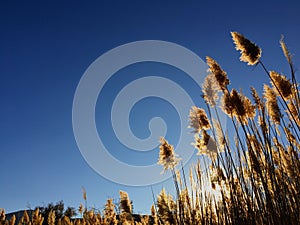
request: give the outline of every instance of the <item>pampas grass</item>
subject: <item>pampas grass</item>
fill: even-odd
[[[164,137],[160,139],[160,150],[158,163],[162,165],[164,171],[171,170],[176,193],[175,197],[170,195],[164,188],[157,197],[157,201],[151,206],[151,215],[142,217],[139,221],[134,221],[131,202],[127,193],[120,190],[119,215],[116,211],[116,205],[109,198],[102,213],[87,209],[86,193],[83,188],[83,198],[85,202],[85,208],[82,203],[79,208],[82,218],[72,219],[65,217],[58,220],[56,224],[67,225],[87,225],[91,224],[100,225],[137,224],[143,225],[152,224],[188,225],[203,224],[271,224],[300,224],[300,134],[300,102],[298,85],[291,56],[283,38],[279,41],[290,68],[290,77],[267,69],[261,59],[261,49],[241,34],[232,31],[231,35],[237,50],[241,52],[240,60],[250,65],[260,65],[270,80],[270,85],[265,83],[262,97],[255,88],[251,88],[252,100],[235,89],[229,90],[228,86],[230,82],[227,74],[215,60],[210,57],[206,58],[209,69],[209,73],[202,87],[203,97],[207,106],[207,110],[193,106],[189,114],[190,126],[194,130],[195,136],[194,146],[198,151],[199,159],[197,164],[189,168],[188,180],[183,169],[175,170],[180,164],[173,147]],[[43,218],[37,209],[30,218],[26,212],[18,224],[42,225],[44,220],[50,225],[55,225],[55,213],[51,212],[48,218]],[[227,131],[222,127],[216,107],[216,102],[220,99],[222,103],[222,109],[228,117],[233,129],[228,137]],[[15,225],[15,216],[6,221],[4,210],[0,210],[0,225]],[[218,117],[212,117],[213,111]]]
[[[207,110],[210,121],[206,124],[212,124],[209,128],[201,126],[202,122],[196,107],[192,107],[190,118],[190,124],[196,133],[194,146],[202,157],[190,172],[190,187],[180,188],[180,198],[171,201],[177,203],[174,207],[175,217],[173,224],[300,224],[300,198],[299,124],[299,94],[298,85],[292,63],[291,56],[283,40],[280,41],[283,52],[291,69],[291,78],[273,71],[267,70],[261,59],[261,49],[255,44],[237,32],[231,32],[237,50],[241,52],[240,60],[245,62],[249,65],[261,65],[263,70],[270,79],[270,85],[264,84],[263,96],[259,96],[257,89],[251,88],[253,101],[235,89],[229,90],[227,74],[216,61],[210,57],[206,57],[210,73],[206,79],[203,86],[204,99],[207,105]],[[232,124],[234,132],[229,138],[222,126],[215,106],[220,92],[223,112],[227,115]],[[171,210],[160,211],[167,207],[161,207],[158,214],[164,224],[171,224],[166,214]],[[207,146],[210,139],[215,143],[216,149],[209,150]],[[217,119],[211,117],[213,110],[217,115]],[[201,115],[207,114],[201,110]]]

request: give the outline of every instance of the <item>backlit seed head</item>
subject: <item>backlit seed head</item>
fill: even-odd
[[[189,126],[190,128],[194,128],[194,132],[197,133],[199,133],[202,129],[206,130],[210,128],[210,123],[207,116],[205,111],[201,108],[199,108],[195,106],[193,106],[190,111],[189,118],[189,122],[190,120]]]
[[[227,73],[223,70],[222,69],[218,63],[213,59],[211,57],[207,56],[206,59],[207,64],[209,67],[209,72],[214,75],[214,76],[216,80],[219,85],[219,88],[223,91],[225,91],[227,89],[227,85],[230,83],[228,78],[227,77]]]
[[[241,55],[240,60],[249,64],[247,65],[253,65],[257,64],[261,56],[261,50],[257,45],[253,43],[238,32],[231,32],[232,38],[236,46],[236,49],[240,51]]]
[[[167,142],[168,141],[164,139],[166,138],[161,137],[160,140],[160,150],[158,164],[162,165],[164,168],[164,170],[173,169],[177,165],[180,160],[177,156],[174,151],[174,147]]]

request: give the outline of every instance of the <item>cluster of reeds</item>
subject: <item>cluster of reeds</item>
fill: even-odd
[[[116,225],[125,224],[143,225],[154,224],[153,218],[147,215],[138,215],[132,214],[132,204],[127,193],[123,191],[120,191],[120,197],[118,205],[114,203],[113,199],[107,199],[107,201],[102,212],[98,210],[93,209],[89,209],[81,203],[78,209],[80,216],[76,218],[71,218],[65,215],[58,219],[54,210],[50,211],[50,212],[45,218],[40,211],[38,207],[31,213],[31,217],[25,210],[22,216],[18,222],[15,214],[7,220],[4,209],[0,209],[0,225],[42,225],[46,224],[51,225]],[[86,202],[86,193],[83,188],[83,198]]]
[[[180,160],[175,153],[172,145],[165,139],[161,138],[160,151],[158,163],[162,165],[164,169],[172,172],[175,189],[175,197],[169,194],[163,189],[152,206],[150,216],[142,216],[137,222],[132,213],[132,205],[126,192],[120,192],[120,199],[118,208],[109,198],[102,213],[87,209],[87,205],[78,207],[82,218],[72,219],[65,216],[59,219],[55,219],[55,213],[51,212],[47,218],[42,217],[37,208],[30,219],[26,211],[18,224],[42,225],[45,218],[49,225],[79,225],[83,225],[151,224],[189,225],[208,224],[300,224],[300,112],[300,102],[299,91],[291,56],[282,38],[280,44],[291,71],[290,80],[285,76],[274,71],[268,71],[261,59],[261,49],[236,31],[231,34],[237,50],[241,52],[240,60],[252,65],[260,65],[270,80],[270,84],[264,84],[262,97],[255,88],[251,88],[252,100],[236,89],[229,90],[229,81],[227,74],[215,60],[210,57],[205,58],[210,71],[202,87],[203,97],[207,106],[207,110],[194,106],[190,110],[190,127],[194,129],[195,137],[194,145],[199,155],[198,163],[190,168],[188,178],[182,166],[180,170],[175,169]],[[221,103],[221,109],[227,115],[232,126],[229,135],[222,123],[217,103]],[[0,225],[14,225],[16,218],[5,220],[5,212],[0,210]],[[86,194],[84,189],[83,197],[86,202]]]
[[[197,165],[190,169],[189,182],[185,177],[183,168],[180,173],[184,177],[180,179],[180,174],[170,162],[175,162],[174,153],[168,153],[172,160],[158,161],[166,168],[171,168],[177,193],[175,201],[163,191],[159,195],[157,203],[159,221],[163,224],[300,224],[300,136],[300,111],[299,91],[291,56],[282,38],[280,42],[284,54],[290,67],[291,75],[289,79],[285,76],[274,71],[268,71],[261,60],[261,49],[242,35],[234,31],[231,34],[237,50],[241,52],[240,60],[246,62],[250,65],[261,65],[264,73],[270,78],[270,85],[265,84],[262,97],[261,98],[255,88],[251,88],[253,102],[241,92],[234,89],[230,90],[228,86],[230,82],[226,73],[216,61],[210,57],[205,58],[210,71],[202,87],[203,97],[207,106],[207,110],[193,106],[190,112],[190,127],[194,129],[195,135],[195,141],[194,145],[201,157]],[[223,128],[216,102],[221,102],[221,109],[228,117],[232,125],[231,135]],[[166,146],[164,139],[161,146],[161,156],[167,151],[162,146]]]

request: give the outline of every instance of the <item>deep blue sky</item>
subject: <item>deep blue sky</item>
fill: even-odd
[[[263,60],[268,68],[285,73],[289,70],[279,46],[279,39],[283,33],[291,52],[295,53],[294,61],[298,70],[300,63],[300,13],[300,1],[253,1],[249,2],[235,1],[200,1],[80,1],[0,1],[0,100],[1,104],[0,147],[1,154],[0,161],[0,207],[5,208],[8,212],[25,208],[29,203],[32,207],[62,200],[68,205],[76,207],[82,202],[81,187],[86,187],[89,207],[94,206],[101,209],[107,197],[118,198],[118,190],[126,190],[135,204],[134,212],[148,212],[152,201],[151,191],[149,187],[126,187],[106,180],[91,169],[80,154],[72,131],[72,104],[75,91],[81,77],[90,64],[101,55],[113,48],[129,42],[141,40],[162,40],[176,43],[185,47],[196,53],[203,59],[208,55],[216,59],[228,73],[232,87],[243,88],[244,93],[249,93],[249,85],[261,88],[266,79],[261,68],[249,67],[238,60],[239,54],[234,50],[229,31],[239,31],[258,44],[263,50]],[[137,117],[131,122],[139,137],[147,136],[147,130],[143,130],[152,116],[160,112],[136,107],[131,113]],[[121,155],[117,151],[112,154],[127,162],[138,161],[137,165],[144,162],[140,155],[134,156],[134,152]],[[173,131],[169,136],[171,140],[176,141],[176,113],[169,112],[166,120]],[[106,96],[118,90],[122,81],[127,81],[126,77],[113,83],[112,79],[106,88]],[[117,140],[108,131],[105,143],[114,146]],[[153,150],[146,161],[152,163],[156,161],[156,154]],[[155,191],[159,191],[162,186],[168,186],[167,182],[153,186]],[[196,97],[201,94],[191,85],[192,96]],[[172,111],[172,107],[167,104],[164,112]],[[157,109],[165,102],[156,100]],[[159,65],[153,65],[154,71],[159,72]],[[147,72],[147,68],[141,67],[141,74]],[[182,86],[188,85],[188,81],[183,81]],[[148,104],[146,99],[140,104]],[[101,110],[101,106],[97,105],[97,109]],[[174,117],[174,121],[167,121]]]

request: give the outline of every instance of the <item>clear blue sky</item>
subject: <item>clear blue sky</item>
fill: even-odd
[[[118,190],[127,191],[134,202],[134,212],[148,212],[152,202],[151,188],[147,187],[131,187],[120,185],[105,179],[92,170],[83,158],[77,146],[72,129],[72,106],[75,90],[84,72],[93,61],[107,51],[125,43],[142,40],[162,40],[176,43],[190,49],[203,59],[208,55],[216,59],[228,73],[232,87],[243,88],[245,94],[249,93],[249,85],[261,88],[266,79],[261,68],[249,67],[238,60],[239,54],[234,49],[230,36],[230,31],[238,31],[257,43],[263,50],[263,60],[269,69],[273,69],[284,73],[289,71],[279,46],[279,39],[283,33],[291,52],[295,53],[294,61],[298,70],[300,63],[300,1],[209,1],[202,1],[82,1],[0,1],[0,100],[1,104],[0,147],[1,154],[0,161],[0,207],[5,208],[8,212],[26,208],[29,203],[32,207],[62,200],[68,205],[77,207],[82,200],[81,187],[86,187],[89,206],[102,209],[103,205],[108,197],[118,198]],[[149,99],[145,99],[140,105],[133,108],[131,124],[138,137],[148,137],[147,124],[151,117],[162,114],[168,125],[168,138],[175,143],[178,136],[176,114],[170,105],[157,99],[152,101],[157,106],[148,106]],[[111,153],[122,161],[130,163],[144,164],[157,162],[158,149],[151,151],[148,155],[129,151],[123,151],[108,124],[103,143],[114,149]],[[172,74],[178,71],[150,64],[143,67],[132,68],[107,84],[106,88],[103,92],[105,101],[111,101],[110,96],[120,89],[122,84],[129,81],[127,74],[133,71],[141,76],[149,72]],[[180,85],[185,86],[201,108],[200,91],[187,80],[179,78]],[[109,122],[109,110],[97,104],[97,120],[105,123]],[[162,186],[173,188],[167,181],[153,186],[154,191],[158,192]]]

